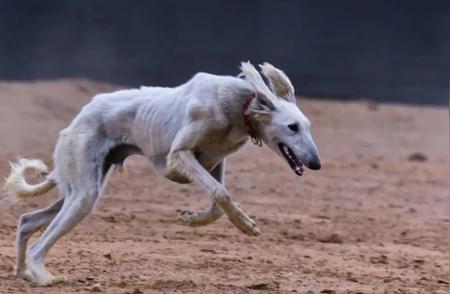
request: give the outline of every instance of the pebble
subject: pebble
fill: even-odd
[[[329,243],[342,244],[343,242],[343,240],[341,236],[335,233],[334,233],[330,235],[326,235],[318,238],[318,241],[324,243]]]
[[[103,290],[103,286],[99,283],[94,283],[96,284],[92,285],[91,290],[95,292],[102,292]]]
[[[419,162],[423,162],[427,160],[427,156],[425,154],[418,152],[414,152],[416,153],[413,153],[408,156],[408,160],[410,161]]]

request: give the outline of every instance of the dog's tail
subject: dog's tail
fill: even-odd
[[[34,197],[43,194],[47,192],[56,186],[55,180],[51,179],[48,174],[48,168],[42,160],[34,159],[23,159],[23,158],[14,163],[10,162],[11,168],[10,174],[6,180],[4,185],[4,189],[17,199],[21,200]],[[46,179],[42,182],[33,185],[28,183],[25,178],[25,171],[29,169],[36,171],[40,175],[45,175]]]

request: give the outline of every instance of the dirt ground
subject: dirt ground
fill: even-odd
[[[208,205],[207,196],[196,186],[179,185],[157,176],[142,156],[130,157],[124,174],[115,174],[93,213],[70,233],[57,243],[50,252],[47,265],[50,271],[67,275],[69,283],[42,289],[12,276],[15,259],[14,241],[17,220],[21,213],[43,207],[55,200],[56,191],[30,201],[10,204],[3,200],[0,209],[0,293],[87,293],[97,290],[107,293],[255,293],[261,292],[282,293],[448,293],[449,283],[448,228],[449,130],[448,109],[439,108],[376,104],[368,101],[343,103],[299,97],[299,105],[313,122],[313,134],[321,153],[323,169],[319,171],[307,171],[303,177],[296,177],[286,163],[266,148],[258,148],[250,143],[227,161],[226,181],[229,191],[254,218],[263,234],[259,239],[243,235],[224,217],[214,224],[200,228],[185,227],[177,222],[177,210],[198,210]],[[8,161],[20,156],[43,158],[50,165],[52,149],[60,129],[64,128],[94,93],[113,90],[114,86],[78,79],[25,83],[0,83],[0,178],[8,174]],[[92,288],[95,283],[101,283],[101,289]]]

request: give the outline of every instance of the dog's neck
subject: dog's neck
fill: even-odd
[[[227,85],[224,87],[219,87],[218,92],[218,98],[222,106],[224,112],[232,126],[236,142],[240,142],[250,136],[252,138],[260,138],[259,122],[255,121],[252,114],[250,112],[251,108],[254,106],[256,95],[254,87],[246,81],[239,79],[235,79],[232,85]],[[251,140],[256,144],[254,139]]]

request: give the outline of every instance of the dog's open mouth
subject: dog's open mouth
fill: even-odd
[[[284,156],[293,170],[298,176],[302,176],[304,171],[303,166],[303,165],[297,158],[293,152],[286,144],[280,143],[279,142],[278,146],[281,152]]]

